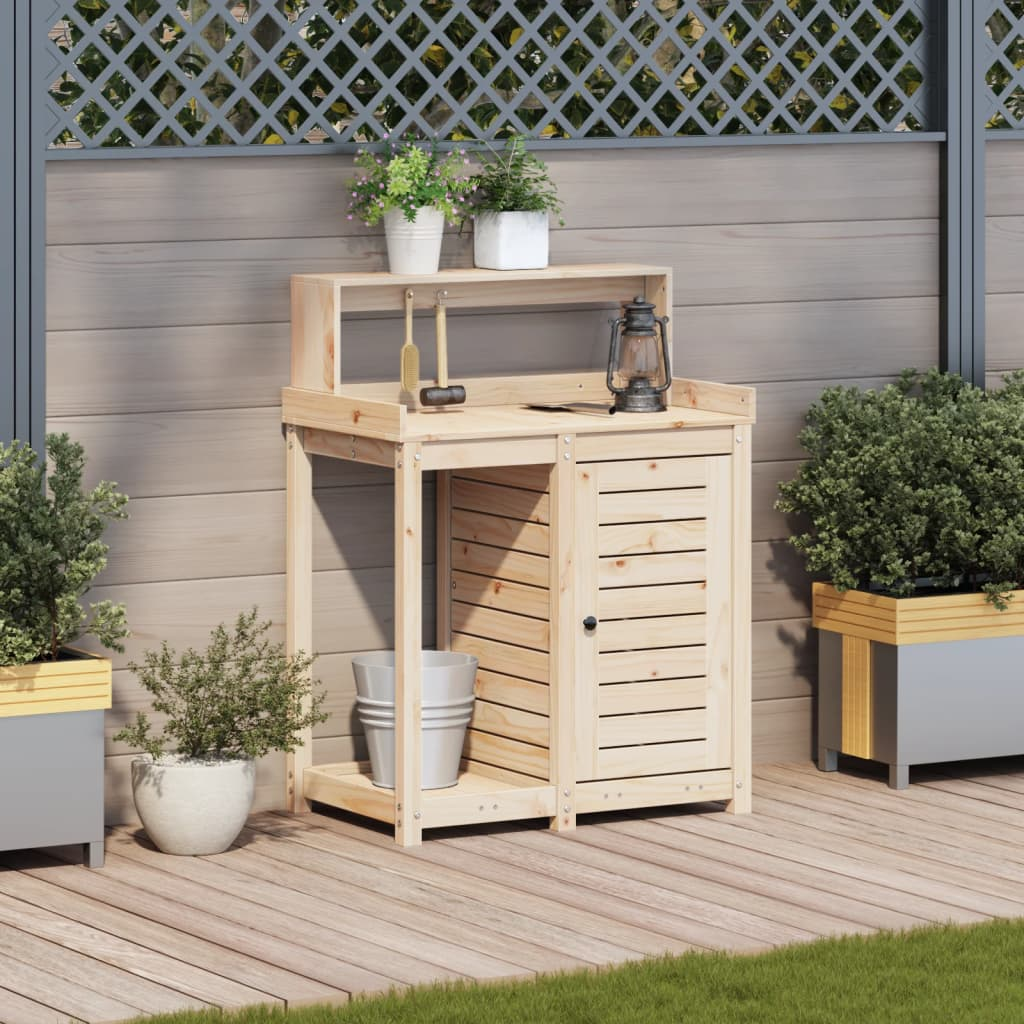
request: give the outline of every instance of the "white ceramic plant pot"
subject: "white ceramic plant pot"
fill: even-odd
[[[549,228],[547,211],[533,212],[478,212],[475,217],[474,232],[474,262],[476,267],[501,270],[538,269],[549,266]]]
[[[415,275],[436,273],[439,267],[444,221],[444,213],[432,207],[418,208],[414,222],[407,221],[401,210],[390,210],[384,216],[384,221],[390,273]]]
[[[223,852],[232,844],[244,825],[253,804],[255,788],[255,762],[252,758],[203,760],[167,755],[155,761],[146,754],[132,761],[132,783],[135,806],[148,837],[164,853],[182,855],[207,855]]]

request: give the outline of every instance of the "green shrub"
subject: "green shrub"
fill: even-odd
[[[286,656],[283,644],[269,642],[270,621],[259,622],[256,607],[238,615],[232,634],[221,623],[211,633],[209,646],[202,653],[189,648],[180,656],[164,642],[159,651],[145,651],[142,664],[131,663],[129,667],[153,698],[153,710],[167,716],[162,731],[154,733],[147,715],[139,711],[135,723],[124,728],[114,737],[159,758],[171,747],[176,754],[196,758],[262,757],[271,750],[292,751],[297,747],[296,732],[328,719],[320,710],[326,695],[313,692],[315,684],[307,673],[316,656]]]
[[[90,604],[88,613],[80,604],[95,577],[105,568],[108,547],[99,539],[110,520],[126,518],[126,496],[118,492],[114,483],[102,482],[88,492],[82,490],[84,449],[64,434],[46,437],[46,448],[52,467],[47,476],[45,464],[28,445],[16,441],[8,446],[0,445],[0,665],[18,665],[40,660],[57,660],[61,648],[85,634],[93,634],[104,646],[123,652],[122,639],[128,635],[124,607],[107,601]]]
[[[483,156],[482,167],[473,180],[473,203],[477,210],[501,213],[514,211],[561,213],[561,206],[556,187],[550,179],[546,165],[526,149],[524,136],[516,135],[507,139],[504,149],[499,151],[488,145],[489,152]]]
[[[800,439],[809,456],[792,482],[782,484],[777,508],[806,517],[810,528],[791,539],[795,547],[806,555],[809,571],[826,577],[838,590],[874,588],[901,597],[926,588],[984,590],[993,604],[1004,609],[1010,592],[1024,582],[1024,374],[1009,375],[1002,390],[986,392],[952,375],[933,370],[921,375],[908,369],[897,383],[874,392],[842,387],[828,388],[810,409]]]

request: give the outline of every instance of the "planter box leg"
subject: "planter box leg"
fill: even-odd
[[[93,842],[82,843],[83,863],[90,868],[102,868],[104,863],[104,839]]]
[[[898,790],[907,788],[909,785],[909,765],[905,764],[891,764],[889,767],[889,787]]]
[[[838,767],[838,751],[824,746],[819,747],[817,765],[819,770],[825,772],[830,772],[837,771]]]

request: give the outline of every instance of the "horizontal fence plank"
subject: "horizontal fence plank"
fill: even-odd
[[[1002,294],[990,294],[986,296],[986,332],[985,347],[986,371],[993,375],[995,385],[999,383],[1001,374],[1024,367],[1024,337],[1021,332],[1021,324],[1024,320],[1024,291]]]
[[[1011,216],[986,217],[985,249],[986,292],[990,295],[1008,293],[1019,293],[1022,287],[1020,267],[1024,261],[1024,214]]]
[[[795,301],[678,306],[673,310],[675,374],[698,379],[747,384],[778,381],[819,380],[857,376],[866,373],[896,376],[905,366],[928,367],[939,363],[939,301],[937,295],[900,298],[869,297],[849,300]]]
[[[677,149],[645,150],[642,155],[645,189],[632,191],[629,204],[618,201],[622,190],[636,183],[638,152],[626,142],[621,149],[552,151],[542,154],[564,201],[567,222],[572,226],[604,227],[665,224],[665,195],[672,195],[671,215],[675,224],[706,224],[710,212],[718,223],[807,220],[935,217],[938,210],[938,145],[847,147],[815,146],[690,149],[683,155]],[[207,157],[185,161],[151,160],[50,162],[47,166],[47,234],[52,244],[71,244],[173,240],[308,237],[367,231],[359,221],[346,221],[348,194],[343,186],[352,174],[352,157],[343,154],[264,157],[254,154],[245,156],[245,173],[240,175],[238,158]]]
[[[49,331],[47,342],[49,415],[56,416],[243,408],[280,405],[280,388],[288,379],[289,328],[287,322]],[[677,371],[692,378],[740,383],[837,379],[869,371],[876,375],[895,375],[905,366],[926,367],[937,363],[938,302],[935,297],[674,307],[673,317]],[[453,311],[448,317],[450,361],[453,377],[603,368],[608,348],[607,308],[566,311],[470,314]],[[356,380],[393,377],[403,328],[394,318],[346,320],[346,338],[358,337],[358,344],[345,345],[344,378]],[[421,353],[421,377],[434,377],[433,323],[418,318],[414,331]],[[989,339],[1001,335],[998,312],[990,308]]]
[[[758,621],[752,626],[753,695],[755,701],[810,696],[814,690],[817,673],[818,637],[808,618]]]
[[[284,640],[285,587],[283,574],[248,577],[103,586],[90,590],[89,601],[111,600],[126,603],[130,631],[126,655],[111,654],[116,669],[124,667],[129,660],[137,660],[145,648],[157,648],[164,639],[174,648],[207,646],[210,630],[220,622],[233,623],[239,612],[258,605],[261,617],[272,621],[271,639]],[[314,649],[322,654],[393,647],[393,623],[394,573],[390,567],[314,573]],[[426,565],[423,576],[424,644],[430,646],[434,629],[434,567]],[[91,638],[83,638],[79,645],[88,650],[98,649]]]
[[[788,762],[803,762],[816,755],[816,751],[812,750],[813,720],[813,699],[809,696],[772,700],[756,701],[753,706],[753,763]]]
[[[285,495],[283,490],[134,499],[129,504],[129,519],[112,523],[103,537],[110,547],[107,567],[99,580],[100,584],[135,583],[284,573],[285,567]],[[393,487],[385,484],[315,490],[313,507],[314,569],[319,570],[388,566],[393,560]],[[424,532],[432,537],[434,529],[433,483],[425,482]]]
[[[668,265],[676,272],[674,304],[719,305],[734,303],[740,294],[746,303],[938,295],[938,221],[929,219],[893,221],[865,221],[564,230],[551,235],[552,263],[594,263],[614,250],[620,260]],[[288,319],[290,273],[384,270],[383,238],[376,236],[346,238],[258,239],[235,241],[196,241],[47,247],[49,281],[62,297],[48,308],[49,330],[176,326],[224,323],[282,322]],[[470,238],[447,239],[442,255],[442,267],[469,265]]]
[[[811,579],[805,570],[804,559],[787,541],[756,542],[752,546],[752,617],[755,622],[760,621],[806,617],[810,615],[811,599]]]
[[[990,133],[985,148],[985,209],[988,216],[1015,216],[1024,215],[1024,194],[1021,189],[1021,181],[1024,174],[1024,140],[1019,138],[1005,139],[993,138],[994,133]]]

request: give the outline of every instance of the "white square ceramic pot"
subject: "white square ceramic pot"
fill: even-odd
[[[539,269],[548,266],[549,246],[548,213],[541,212],[480,212],[476,214],[474,230],[474,262],[476,267],[499,270]]]

